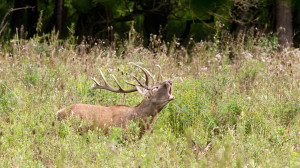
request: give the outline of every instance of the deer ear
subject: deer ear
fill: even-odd
[[[142,87],[138,86],[136,86],[137,89],[140,94],[147,95],[149,93],[148,90]]]

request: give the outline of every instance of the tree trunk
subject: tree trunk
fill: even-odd
[[[247,34],[248,30],[252,27],[254,27],[256,23],[256,19],[258,18],[258,11],[257,7],[258,5],[257,3],[259,2],[242,0],[243,1],[237,1],[235,2],[233,7],[231,10],[231,14],[233,18],[232,17],[231,31],[234,35],[235,38],[242,34]]]
[[[62,28],[62,24],[63,8],[63,0],[55,0],[55,7],[54,11],[55,19],[55,26],[56,30],[60,32],[61,33]]]
[[[277,8],[276,17],[276,27],[278,34],[279,43],[280,47],[280,50],[287,47],[292,47],[293,45],[293,36],[292,17],[292,12],[291,1],[289,0],[277,0],[277,5],[276,3]]]
[[[54,21],[55,29],[59,32],[60,36],[61,36],[63,29],[64,24],[63,24],[67,16],[67,8],[64,7],[64,0],[55,0],[54,18]]]
[[[27,0],[27,5],[30,6],[34,7],[34,9],[27,9],[27,26],[28,36],[31,37],[35,34],[36,34],[36,27],[38,20],[39,14],[38,9],[37,0]]]

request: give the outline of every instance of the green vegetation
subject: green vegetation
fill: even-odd
[[[165,44],[153,38],[153,49],[146,49],[133,39],[125,41],[121,48],[106,47],[99,44],[92,47],[83,44],[78,46],[68,42],[60,44],[55,34],[44,37],[36,37],[27,41],[16,38],[8,44],[2,44],[0,55],[0,167],[165,167],[300,167],[300,52],[296,49],[287,49],[280,53],[276,51],[276,40],[265,37],[254,37],[245,44],[242,39],[232,40],[218,37],[216,41],[195,43],[188,50],[182,47],[178,48],[173,43]],[[81,135],[77,128],[84,123],[77,120],[67,120],[60,122],[55,119],[55,111],[73,103],[85,103],[109,106],[118,104],[137,105],[143,98],[136,93],[124,95],[101,90],[92,91],[88,88],[92,85],[91,77],[99,77],[98,67],[102,69],[112,84],[112,80],[108,74],[114,73],[118,79],[125,78],[118,69],[129,74],[138,72],[127,62],[140,62],[154,73],[157,69],[152,65],[159,64],[163,69],[163,77],[172,79],[174,84],[173,94],[176,99],[168,104],[158,116],[153,126],[154,133],[146,133],[142,139],[136,142],[131,141],[119,142],[121,130],[113,127],[112,134],[104,136],[101,130],[91,130]],[[212,142],[213,146],[208,152],[195,155],[192,149],[192,140],[199,147],[206,147],[207,142]],[[128,87],[123,80],[122,85]],[[133,129],[137,126],[132,122]]]
[[[138,33],[138,38],[143,39],[144,47],[149,47],[150,40],[150,36],[155,34],[159,36],[165,41],[171,42],[174,38],[178,38],[180,43],[186,46],[191,38],[197,41],[212,39],[215,33],[221,33],[214,25],[218,24],[228,28],[233,35],[242,34],[248,34],[253,30],[257,32],[272,33],[279,38],[279,44],[291,46],[299,47],[300,41],[300,12],[300,0],[0,0],[0,41],[10,40],[16,34],[22,38],[30,38],[36,36],[37,33],[51,33],[54,29],[59,35],[60,39],[70,40],[68,37],[71,33],[77,37],[71,39],[79,44],[84,40],[91,44],[96,42],[100,39],[105,39],[111,41],[118,41],[128,37],[126,32],[130,31],[133,24]]]

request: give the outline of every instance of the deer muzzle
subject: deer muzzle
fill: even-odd
[[[175,98],[172,94],[172,81],[168,81],[169,87],[168,95],[169,97],[169,101],[176,99]]]

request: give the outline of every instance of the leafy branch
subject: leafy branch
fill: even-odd
[[[12,8],[7,11],[1,22],[0,27],[0,37],[2,33],[8,24],[8,22],[6,22],[7,17],[13,12],[19,10],[32,9],[36,8],[31,6],[25,6],[27,7],[16,8]]]

